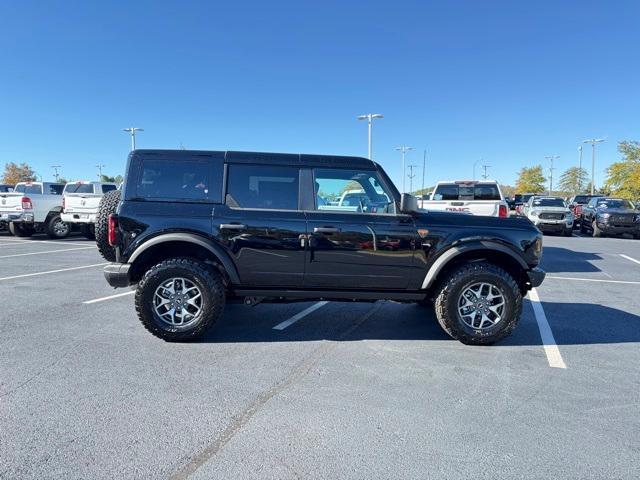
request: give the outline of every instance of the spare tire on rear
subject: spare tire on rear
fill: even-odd
[[[112,262],[116,262],[115,248],[109,245],[108,238],[108,224],[109,216],[115,213],[119,202],[121,194],[119,190],[115,190],[105,193],[100,202],[95,225],[95,233],[96,243],[99,251],[105,260]]]

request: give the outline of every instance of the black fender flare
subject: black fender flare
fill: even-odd
[[[127,263],[132,264],[146,251],[160,244],[168,242],[185,242],[194,244],[204,248],[210,252],[215,256],[227,273],[232,284],[236,285],[240,284],[239,274],[235,265],[223,247],[198,235],[190,233],[165,233],[152,238],[139,246],[130,256]]]
[[[514,260],[525,270],[529,270],[530,268],[524,259],[510,248],[498,242],[484,240],[474,241],[454,246],[448,249],[438,257],[430,267],[426,274],[422,284],[422,289],[430,288],[438,275],[449,262],[455,259],[458,255],[472,251],[497,251],[506,254]]]

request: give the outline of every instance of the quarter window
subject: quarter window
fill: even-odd
[[[315,190],[316,210],[325,211],[379,214],[390,213],[395,213],[395,204],[392,196],[383,184],[375,171],[360,171],[337,169],[318,169],[314,171],[315,181]]]
[[[299,169],[295,167],[277,166],[266,166],[233,164],[229,166],[227,193],[226,201],[229,206],[237,208],[288,210],[298,210],[299,183]]]

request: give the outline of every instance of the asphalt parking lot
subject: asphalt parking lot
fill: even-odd
[[[8,478],[442,478],[640,478],[640,240],[546,237],[543,264],[549,277],[525,303],[522,321],[513,336],[493,347],[466,347],[442,333],[429,308],[388,302],[229,306],[223,319],[202,343],[169,345],[147,333],[136,319],[131,292],[111,289],[102,278],[102,260],[93,243],[77,237],[55,242],[39,236],[21,240],[0,232],[0,374],[0,478]]]

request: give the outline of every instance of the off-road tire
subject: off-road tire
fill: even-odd
[[[115,248],[108,244],[108,220],[110,215],[115,214],[121,195],[120,190],[113,190],[104,194],[100,201],[95,226],[95,238],[98,249],[103,258],[108,261],[112,262],[116,262],[116,253]]]
[[[20,237],[31,237],[36,231],[31,227],[27,227],[18,223],[10,222],[8,227],[9,231],[13,236]]]
[[[71,225],[67,223],[62,221],[59,213],[53,215],[47,220],[46,224],[45,231],[48,237],[52,239],[62,239],[68,237],[71,232]],[[62,227],[66,226],[66,228]]]
[[[519,287],[511,275],[498,266],[484,262],[477,262],[464,265],[452,271],[439,285],[435,302],[435,313],[438,321],[443,329],[453,338],[467,345],[490,345],[510,335],[517,325],[522,311],[522,295]],[[484,330],[474,329],[467,325],[459,316],[457,303],[462,292],[469,286],[478,282],[485,282],[494,285],[504,297],[505,305],[501,320],[493,326]]]
[[[138,285],[135,295],[135,307],[139,318],[145,328],[154,335],[168,342],[184,342],[197,340],[203,336],[223,314],[226,298],[224,285],[220,274],[217,270],[199,261],[189,258],[172,258],[159,263],[147,271]],[[186,330],[175,328],[163,322],[156,313],[153,304],[155,291],[161,283],[173,277],[181,277],[189,280],[199,287],[203,300],[201,312],[199,313],[197,322]]]
[[[598,228],[596,220],[595,219],[592,223],[592,236],[595,237],[602,237],[604,236],[602,231]]]
[[[96,236],[95,235],[95,228],[94,224],[89,224],[85,225],[80,225],[80,230],[83,236],[88,239],[91,240],[95,240]]]

